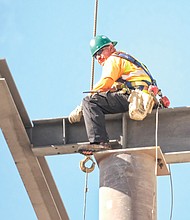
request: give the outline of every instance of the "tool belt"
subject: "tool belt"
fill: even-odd
[[[143,81],[133,81],[131,82],[128,81],[124,82],[116,82],[116,83],[112,88],[110,91],[111,92],[116,92],[120,94],[129,94],[127,95],[131,94],[131,91],[137,89],[142,90],[140,91],[148,92],[148,88],[150,84],[150,83],[146,81],[147,82]]]
[[[127,94],[129,95],[128,100],[130,102],[129,107],[129,115],[131,119],[136,120],[143,120],[147,115],[151,113],[156,101],[155,98],[151,92],[151,95],[148,91],[149,86],[150,84],[149,82],[141,81],[135,81],[131,82],[127,82],[125,83],[117,82],[114,86],[110,92],[116,92],[119,94]]]
[[[145,90],[143,91],[148,91],[148,87],[152,84],[150,82],[146,81],[130,81],[132,82],[128,81],[127,80],[126,84],[128,88],[132,90],[139,89],[142,91]]]
[[[147,115],[151,113],[155,103],[153,96],[147,92],[147,93],[144,92],[139,89],[134,89],[136,90],[131,90],[131,94],[129,96],[128,101],[130,102],[129,107],[129,115],[131,119],[136,120],[143,120]]]

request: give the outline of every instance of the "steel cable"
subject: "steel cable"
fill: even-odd
[[[87,198],[88,186],[88,172],[86,172],[85,179],[84,195],[84,200],[83,215],[83,220],[87,219],[86,218],[86,202]]]
[[[83,214],[83,219],[85,220],[86,218],[86,202],[87,198],[88,186],[88,172],[86,172],[85,179],[84,197],[84,201]],[[97,23],[98,7],[98,0],[95,0],[94,14],[94,18],[93,33],[93,37],[97,36],[96,35],[97,27]],[[91,79],[90,90],[93,90],[94,82],[94,65],[95,61],[94,63],[94,57],[92,57],[91,68]]]
[[[97,27],[97,22],[98,6],[98,0],[95,0],[94,16],[94,20],[93,33],[93,37],[97,36],[96,35]],[[93,90],[94,82],[94,68],[95,66],[94,57],[92,57],[91,68],[91,81],[90,90]]]
[[[159,113],[158,115],[159,105],[156,110],[156,122],[155,135],[155,139],[156,153],[156,157],[155,170],[155,174],[157,177],[157,173],[158,159],[158,127],[159,117],[158,119]],[[170,216],[170,220],[172,220],[173,208],[173,185],[171,171],[170,165],[168,166],[169,168],[170,181],[171,195],[171,203]],[[154,218],[154,214],[153,216],[154,210],[154,208],[156,199],[156,195],[154,195],[153,202],[152,217],[153,220]],[[156,186],[155,187],[156,189]]]

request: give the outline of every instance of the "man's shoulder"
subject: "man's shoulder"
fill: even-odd
[[[123,57],[123,56],[127,55],[127,53],[123,51],[117,51],[112,54],[111,55],[109,58],[112,59],[122,59]]]
[[[124,60],[122,56],[119,55],[122,54],[126,54],[126,52],[121,51],[117,51],[115,52],[105,61],[108,61],[104,63],[110,64],[113,63],[111,64],[117,63],[115,64],[119,63],[117,64],[121,63],[121,60]]]

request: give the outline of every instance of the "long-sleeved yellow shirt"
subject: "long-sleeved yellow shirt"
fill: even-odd
[[[102,69],[102,74],[101,78],[98,83],[97,82],[93,89],[95,91],[107,92],[106,91],[110,90],[114,83],[120,78],[121,78],[127,81],[138,81],[145,80],[151,82],[151,81],[150,77],[146,74],[142,68],[139,68],[132,63],[125,59],[118,57],[113,54],[106,60]]]

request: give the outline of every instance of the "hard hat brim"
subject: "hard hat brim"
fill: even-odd
[[[117,41],[113,41],[112,43],[115,47],[116,46],[118,42]]]
[[[118,42],[116,41],[112,41],[110,42],[106,43],[108,44],[102,45],[103,46],[94,51],[95,52],[91,55],[94,56],[95,53],[96,55],[96,52],[100,50],[102,48],[110,44],[111,42],[115,47]]]

